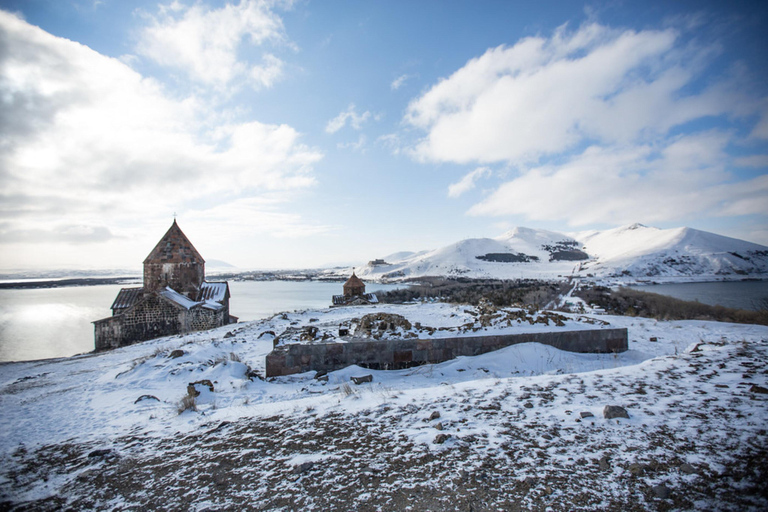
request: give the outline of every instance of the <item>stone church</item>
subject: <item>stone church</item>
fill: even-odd
[[[95,350],[105,350],[163,336],[208,329],[237,322],[237,318],[229,315],[229,304],[230,294],[227,282],[209,282],[205,280],[205,261],[181,230],[175,220],[173,224],[144,261],[143,287],[122,288],[111,306],[112,316],[93,322],[95,327]]]
[[[343,284],[343,295],[334,295],[332,298],[332,306],[359,305],[378,304],[378,299],[375,294],[365,293],[365,284],[360,278],[356,276],[353,269],[352,276]]]

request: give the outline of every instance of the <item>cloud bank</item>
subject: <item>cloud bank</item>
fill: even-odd
[[[709,59],[718,52],[717,46],[696,44],[671,27],[663,30],[618,30],[592,22],[572,31],[563,25],[549,37],[528,37],[511,46],[493,47],[435,85],[410,103],[403,121],[425,133],[410,153],[419,161],[467,164],[503,163],[518,174],[469,210],[476,215],[521,215],[529,219],[565,221],[571,224],[671,221],[702,214],[727,215],[768,214],[768,196],[764,176],[739,180],[731,171],[735,163],[728,147],[765,137],[765,99],[752,97],[740,88],[741,76],[701,80]],[[720,121],[723,128],[702,131],[691,128],[692,123],[707,119]],[[474,181],[469,177],[451,186],[456,195],[466,191]],[[748,137],[739,139],[733,123],[750,126]],[[765,155],[753,155],[744,162],[762,162]]]
[[[117,59],[108,58],[80,44],[51,35],[9,13],[0,11],[0,133],[0,205],[0,242],[31,241],[18,234],[24,231],[41,234],[34,238],[82,243],[108,240],[112,234],[103,225],[134,225],[180,209],[187,211],[206,211],[234,201],[265,196],[285,198],[288,192],[314,185],[313,165],[323,157],[319,151],[302,144],[300,134],[290,126],[248,122],[220,122],[194,95],[180,99],[169,96],[159,82],[145,78]],[[271,204],[260,217],[256,212],[259,201],[250,201],[248,212],[266,222],[259,230],[278,233],[297,229],[296,217],[277,214]],[[67,216],[67,226],[57,226],[62,214]],[[268,37],[272,28],[266,27],[261,37]]]

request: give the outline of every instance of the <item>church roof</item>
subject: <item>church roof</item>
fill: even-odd
[[[173,224],[144,261],[145,264],[150,263],[198,263],[203,264],[205,261],[179,227],[175,220]]]
[[[355,275],[354,271],[352,275],[343,285],[345,287],[363,287],[364,285],[363,281]]]
[[[200,301],[208,301],[223,302],[226,298],[228,291],[228,282],[209,282],[205,281],[201,284],[198,299]]]
[[[110,309],[124,309],[132,306],[142,298],[144,290],[142,287],[136,287],[132,288],[122,288],[115,299]]]

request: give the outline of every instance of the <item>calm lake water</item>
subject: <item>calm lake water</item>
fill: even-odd
[[[0,290],[0,361],[16,361],[68,356],[91,351],[94,347],[94,331],[91,322],[111,315],[110,307],[122,285],[93,286],[16,290]],[[332,295],[342,293],[342,283],[306,281],[247,281],[243,282],[230,282],[231,299],[230,313],[243,321],[266,318],[280,312],[314,308],[323,308],[329,306]],[[403,286],[369,284],[366,291],[390,290]]]
[[[754,310],[760,309],[761,302],[768,299],[768,281],[739,281],[733,282],[691,283],[632,286],[630,288],[669,296],[688,301],[696,301],[711,305],[719,305],[730,308]]]

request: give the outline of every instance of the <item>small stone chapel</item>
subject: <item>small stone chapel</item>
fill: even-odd
[[[96,351],[115,348],[158,337],[208,329],[237,322],[237,318],[229,315],[229,304],[230,294],[227,282],[210,282],[205,280],[205,261],[182,231],[175,220],[170,228],[143,262],[143,287],[122,288],[111,306],[113,316],[95,321],[95,347]]]
[[[343,295],[334,295],[332,298],[332,306],[361,305],[374,304],[378,303],[378,299],[375,294],[365,293],[365,284],[360,278],[356,276],[353,268],[352,276],[343,284]]]

